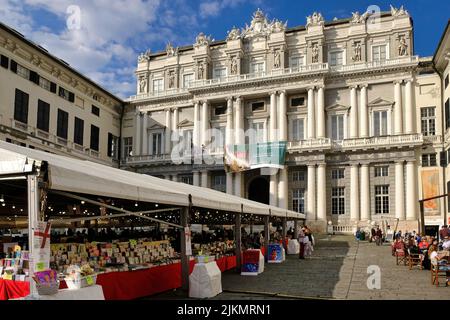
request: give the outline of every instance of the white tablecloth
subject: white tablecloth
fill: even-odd
[[[300,245],[297,239],[290,239],[288,243],[287,252],[288,255],[294,255],[299,254],[300,249]]]
[[[193,271],[189,277],[189,297],[202,299],[205,298],[211,298],[216,296],[222,292],[221,272],[215,261],[207,263],[199,263],[195,264]]]
[[[102,288],[100,285],[93,285],[91,286],[75,290],[63,289],[58,291],[58,293],[54,295],[40,295],[35,297],[29,296],[17,300],[105,300]]]

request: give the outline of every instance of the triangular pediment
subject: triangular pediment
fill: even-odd
[[[341,104],[336,103],[338,104],[334,104],[326,107],[326,111],[340,111],[347,110],[351,107],[350,106],[346,106]]]
[[[163,129],[166,127],[158,123],[156,123],[154,124],[149,126],[148,128],[149,130],[158,129]]]
[[[186,119],[178,123],[178,127],[192,127],[194,126],[194,122],[193,122],[189,120]]]
[[[392,106],[394,103],[395,102],[379,97],[369,103],[369,107],[387,106]]]

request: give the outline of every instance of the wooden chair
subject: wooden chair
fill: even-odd
[[[396,259],[396,263],[398,266],[401,262],[402,263],[406,266],[407,262],[407,257],[405,251],[402,249],[396,249],[395,254]]]
[[[436,284],[436,286],[439,286],[439,276],[443,274],[445,277],[448,271],[447,270],[447,269],[450,265],[448,264],[447,263],[447,268],[444,269],[443,266],[433,261],[432,260],[430,271],[431,269],[431,279],[432,285]]]
[[[408,254],[407,259],[409,267],[409,270],[413,270],[411,269],[415,266],[419,266],[421,270],[423,270],[422,259],[421,255],[417,252],[418,253],[413,252],[412,253],[410,249],[408,249]]]

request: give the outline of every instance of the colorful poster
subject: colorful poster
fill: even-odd
[[[276,168],[280,169],[284,168],[286,155],[287,142],[271,142],[267,143],[264,143],[241,145],[226,146],[224,158],[225,168],[226,172],[239,172],[261,168]]]
[[[425,199],[437,196],[439,195],[439,170],[427,170],[422,172],[422,198]],[[424,202],[424,206],[425,214],[430,215],[439,215],[439,200],[437,199]]]
[[[268,261],[271,262],[282,262],[283,260],[283,250],[281,245],[279,244],[269,244],[268,249]]]

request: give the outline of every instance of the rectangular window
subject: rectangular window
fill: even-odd
[[[295,182],[304,181],[305,179],[305,172],[303,171],[294,171],[293,174],[293,181]]]
[[[162,153],[162,134],[160,133],[153,133],[152,136],[152,155],[161,155]]]
[[[59,87],[59,96],[66,100],[70,102],[74,102],[75,101],[75,97],[73,93],[67,90],[62,87]]]
[[[332,188],[332,214],[335,215],[341,215],[345,214],[345,188],[343,187],[339,187],[335,188]]]
[[[84,142],[84,120],[75,117],[74,128],[74,143],[82,146]]]
[[[226,192],[226,176],[224,175],[215,175],[213,179],[213,189],[218,191],[225,192]]]
[[[227,107],[225,106],[218,106],[214,108],[215,112],[216,117],[217,116],[226,114]]]
[[[250,69],[250,73],[253,74],[264,74],[265,72],[265,63],[263,62],[255,62],[251,64]]]
[[[36,127],[40,130],[47,132],[49,132],[49,125],[50,109],[50,105],[42,100],[38,100],[38,106],[37,121],[37,125]]]
[[[333,168],[332,173],[331,175],[333,180],[344,179],[345,171],[346,170],[341,168],[339,169],[334,169]]]
[[[184,175],[182,176],[181,177],[181,182],[186,184],[193,185],[193,176],[191,175]]]
[[[193,130],[184,130],[183,133],[183,148],[184,152],[190,154],[193,147]]]
[[[264,111],[264,109],[265,103],[263,102],[256,102],[251,104],[252,108],[252,112],[259,111]]]
[[[378,214],[389,214],[389,186],[385,185],[381,186],[375,186],[375,213]]]
[[[449,74],[447,74],[447,76],[445,78],[445,88],[446,90],[449,84]]]
[[[58,109],[57,122],[57,136],[63,139],[67,140],[68,136],[68,114],[67,112],[60,109]]]
[[[292,137],[293,141],[299,141],[304,140],[304,119],[294,119],[292,123]]]
[[[373,114],[373,122],[374,136],[385,136],[388,134],[387,129],[387,111],[374,111]]]
[[[41,84],[40,83],[40,78],[39,74],[33,71],[30,71],[29,74],[29,80],[37,85]]]
[[[97,115],[95,116],[100,116],[100,109],[97,107],[93,105],[92,104],[92,108],[91,110],[92,114]]]
[[[84,109],[84,99],[83,99],[78,96],[76,96],[75,103],[76,106],[82,109]]]
[[[116,159],[118,155],[118,140],[119,138],[110,133],[108,133],[108,149],[107,156],[111,158]]]
[[[290,62],[290,68],[295,69],[297,69],[304,65],[304,57],[302,56],[294,56],[296,57],[291,57]]]
[[[26,93],[18,89],[16,89],[15,94],[15,103],[14,116],[14,120],[27,124],[28,122],[28,111],[29,95]]]
[[[26,68],[19,64],[17,64],[17,74],[25,79],[29,80],[30,78],[30,70]]]
[[[42,77],[39,77],[39,86],[44,89],[48,91],[51,91],[51,85],[52,83],[48,80]]]
[[[389,175],[389,167],[387,166],[381,166],[379,167],[375,167],[375,177],[388,177]]]
[[[305,104],[305,98],[303,97],[298,97],[296,98],[292,98],[291,101],[291,107],[297,107],[304,106]]]
[[[91,125],[91,132],[90,149],[91,149],[95,151],[99,151],[99,142],[100,132],[99,128],[93,125]]]
[[[331,116],[331,131],[332,138],[333,140],[337,140],[339,141],[344,139],[344,116],[342,115],[335,115]]]
[[[305,211],[305,204],[304,189],[295,189],[293,190],[292,205],[293,211],[300,213],[304,213]]]
[[[1,55],[0,62],[1,67],[8,69],[9,67],[9,58],[3,55]]]
[[[194,81],[194,75],[193,73],[191,74],[187,74],[183,75],[183,86],[184,88],[188,88],[191,82]]]
[[[213,70],[213,78],[216,79],[221,79],[226,77],[227,75],[227,69],[224,67],[218,67]]]
[[[450,98],[446,100],[445,105],[445,121],[446,129],[450,128]]]
[[[132,156],[133,144],[133,138],[131,137],[127,137],[123,138],[123,157],[126,158]]]
[[[427,107],[425,108],[421,108],[421,121],[422,133],[426,136],[432,136],[436,134],[435,117],[435,107]]]
[[[437,166],[436,154],[423,154],[422,157],[422,167],[433,167]]]
[[[17,69],[18,65],[16,61],[12,60],[11,61],[10,66],[10,70],[15,73],[17,73]]]
[[[372,47],[372,57],[373,61],[379,62],[381,61],[385,61],[387,57],[386,54],[386,45],[378,45]]]
[[[155,79],[157,80],[153,80],[153,92],[162,92],[164,89],[164,84],[163,79]]]
[[[343,65],[343,51],[337,51],[335,52],[331,52],[330,55],[330,66],[339,66]]]

